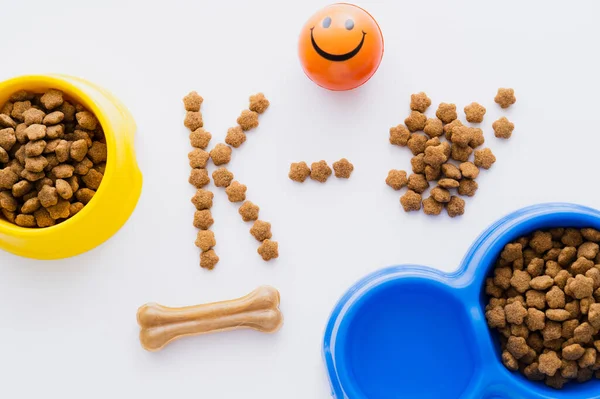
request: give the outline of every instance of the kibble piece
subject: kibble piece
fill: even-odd
[[[55,220],[51,218],[49,213],[48,212],[45,208],[41,208],[34,212],[34,216],[36,221],[37,226],[41,228],[48,227],[52,226],[56,224]]]
[[[278,243],[274,241],[268,240],[270,239],[265,239],[259,247],[257,251],[259,255],[264,259],[262,260],[268,261],[272,259],[278,258],[279,255],[278,250]]]
[[[400,202],[405,212],[416,211],[421,210],[421,205],[422,199],[421,195],[410,189],[400,198]]]
[[[444,131],[446,139],[449,141],[452,139],[452,135],[455,128],[463,126],[462,122],[460,120],[456,119],[451,122],[445,125],[444,126]]]
[[[14,171],[7,167],[8,168],[0,169],[0,189],[5,189],[7,190],[12,189],[13,185],[19,180],[19,177]]]
[[[411,96],[410,109],[414,111],[418,111],[419,112],[424,113],[431,104],[431,99],[423,92],[418,92],[420,93],[412,94]]]
[[[457,145],[461,147],[465,147],[469,145],[472,137],[472,131],[470,127],[464,126],[454,127],[451,142]]]
[[[525,318],[528,314],[528,310],[523,307],[522,303],[518,301],[515,301],[506,305],[504,309],[506,315],[506,319],[508,323],[515,324],[519,325],[522,324]]]
[[[584,274],[593,267],[594,267],[594,262],[584,257],[579,257],[576,261],[572,263],[571,268],[572,273],[576,275],[579,274]]]
[[[12,147],[14,146],[17,140],[16,137],[15,132],[13,128],[6,128],[0,130],[0,147],[1,147],[7,152],[11,151]]]
[[[584,354],[579,358],[578,363],[579,367],[583,369],[584,368],[594,365],[596,363],[597,353],[596,349],[592,348],[586,348]]]
[[[512,277],[513,270],[509,267],[497,267],[494,271],[494,284],[504,290],[508,289],[510,286],[510,280]]]
[[[259,125],[258,114],[257,112],[249,110],[243,110],[239,117],[237,118],[237,122],[240,127],[245,131],[255,128]]]
[[[11,212],[15,212],[17,210],[18,206],[18,202],[12,195],[9,191],[2,191],[4,192],[0,192],[0,209],[3,209]]]
[[[562,336],[562,328],[561,323],[553,321],[546,321],[546,324],[542,331],[542,336],[543,334],[544,341],[549,341],[553,340],[558,339]]]
[[[554,282],[553,278],[547,275],[543,275],[545,276],[540,276],[533,278],[530,282],[530,286],[532,289],[539,290],[546,290],[553,286]]]
[[[87,155],[88,147],[86,140],[82,139],[75,141],[71,143],[70,150],[70,157],[77,162],[81,162],[86,156]]]
[[[65,100],[62,105],[58,108],[59,111],[63,113],[65,122],[73,122],[75,119],[74,115],[75,117],[76,110],[74,106]]]
[[[426,148],[429,147],[434,147],[442,144],[439,138],[437,136],[426,141]]]
[[[502,361],[503,363],[509,370],[514,371],[518,370],[518,362],[510,352],[506,351],[505,350],[502,354]]]
[[[524,368],[523,372],[528,379],[534,381],[543,381],[546,377],[544,374],[539,371],[539,365],[536,361]]]
[[[469,146],[472,148],[476,148],[484,144],[485,142],[484,133],[483,135],[483,130],[479,128],[471,128],[471,138],[469,142]]]
[[[287,176],[292,180],[298,182],[304,182],[309,175],[311,174],[311,170],[306,163],[307,162],[301,161],[303,162],[293,163],[290,166],[290,170]]]
[[[438,137],[442,135],[444,131],[443,128],[443,124],[441,120],[437,118],[428,118],[423,129],[424,132],[431,137]]]
[[[310,175],[311,179],[322,183],[326,182],[329,177],[331,176],[332,172],[331,168],[327,164],[324,160],[317,162],[313,162],[311,165],[311,171]]]
[[[32,215],[18,214],[15,219],[15,224],[22,227],[35,227],[36,225],[36,221],[34,216]]]
[[[439,167],[446,162],[448,158],[444,152],[444,148],[440,145],[436,146],[432,146],[425,148],[425,153],[423,161],[428,165],[436,167]]]
[[[59,111],[55,111],[51,113],[44,116],[42,122],[33,122],[36,123],[42,123],[47,126],[55,125],[63,121],[64,117],[63,113]],[[27,124],[27,121],[24,122]]]
[[[593,279],[594,281],[594,287],[593,285],[594,290],[600,288],[600,269],[594,267],[587,271],[586,270],[585,276]]]
[[[502,259],[510,263],[520,258],[522,258],[523,254],[522,249],[522,245],[519,243],[510,243],[505,246],[500,255],[501,259]]]
[[[588,314],[588,321],[594,328],[599,329],[600,329],[600,303],[593,303],[589,305]]]
[[[78,213],[83,209],[84,205],[84,204],[80,202],[70,203],[69,209],[70,217],[72,217]]]
[[[84,112],[80,112],[76,113],[75,117],[77,121],[78,124],[85,129],[90,130],[94,130],[96,129],[98,125],[98,121],[95,116],[91,113],[87,111],[82,111]]]
[[[582,357],[585,352],[585,350],[581,345],[577,344],[572,344],[567,346],[562,349],[562,358],[568,361],[575,361]]]
[[[445,203],[450,201],[451,195],[449,191],[448,190],[438,186],[432,189],[430,193],[432,198],[441,203]]]
[[[586,277],[581,274],[577,274],[575,278],[570,281],[565,288],[571,293],[570,295],[577,299],[581,299],[592,295],[593,291],[594,279]]]
[[[424,152],[426,148],[427,137],[423,135],[419,134],[411,134],[411,136],[407,143],[408,148],[410,149],[414,156]]]
[[[24,123],[28,126],[32,125],[33,124],[42,124],[43,121],[46,114],[42,111],[38,109],[34,108],[30,108],[25,111],[24,111],[22,115],[23,115]]]
[[[410,140],[411,135],[410,131],[403,125],[398,125],[389,129],[390,136],[389,140],[392,145],[405,146],[407,145],[409,138]]]
[[[247,187],[244,185],[234,180],[225,190],[226,193],[230,202],[243,202],[246,198],[246,193]]]
[[[210,191],[202,189],[198,189],[195,194],[192,198],[191,201],[198,211],[199,210],[209,209],[212,207],[213,203],[214,194]]]
[[[56,204],[47,208],[49,214],[51,218],[55,220],[68,218],[70,215],[70,202],[60,198]]]
[[[464,214],[465,204],[464,200],[456,196],[452,196],[450,200],[446,205],[446,209],[449,216],[453,218]]]
[[[533,236],[529,243],[530,247],[540,254],[552,248],[552,237],[550,233],[541,231],[536,231]]]
[[[42,154],[46,148],[47,147],[47,143],[43,140],[39,140],[35,141],[32,141],[28,142],[25,146],[25,153],[26,157],[36,157]]]
[[[436,116],[444,123],[449,123],[456,119],[457,119],[456,105],[454,104],[441,103],[438,108],[436,112]]]
[[[190,142],[191,146],[197,148],[206,149],[212,137],[211,133],[208,132],[201,127],[199,127],[190,133]]]
[[[515,270],[511,279],[511,286],[515,288],[519,293],[525,293],[529,289],[529,285],[531,280],[531,276],[525,271]]]
[[[424,173],[426,165],[424,161],[425,154],[421,153],[411,158],[411,165],[413,173]]]
[[[207,251],[216,245],[215,237],[213,232],[209,230],[199,230],[197,236],[196,240],[195,245],[203,251]]]
[[[34,182],[44,178],[46,173],[42,172],[33,172],[25,169],[21,172],[20,176],[25,179],[31,182]]]
[[[595,299],[592,297],[585,297],[587,298],[582,298],[580,301],[580,308],[581,314],[585,314],[584,315],[588,314],[589,309],[592,304],[595,304]],[[592,320],[588,316],[588,320],[592,325]]]
[[[46,134],[46,129],[48,128],[44,125],[38,124],[32,124],[25,129],[25,133],[30,141],[40,140],[41,139],[45,138]]]
[[[549,307],[553,309],[564,308],[565,306],[565,295],[563,291],[559,288],[554,285],[546,294],[546,301]],[[538,280],[542,277],[537,277]]]
[[[12,195],[17,198],[19,198],[30,192],[33,188],[33,186],[29,181],[25,180],[21,180],[13,185],[12,188]]]
[[[218,257],[213,249],[209,250],[201,253],[200,258],[200,266],[203,268],[210,270],[214,269],[214,268],[219,261],[219,257]]]
[[[459,182],[453,179],[449,178],[443,178],[438,181],[438,185],[441,187],[448,189],[457,188],[459,187]]]
[[[478,167],[485,169],[489,169],[495,162],[496,158],[492,152],[488,147],[483,149],[474,151],[474,164]]]
[[[221,143],[219,143],[210,151],[210,155],[212,159],[214,164],[217,166],[223,165],[229,163],[231,159],[231,155],[232,151],[231,147]]]
[[[203,127],[203,120],[202,115],[200,112],[196,111],[187,111],[186,114],[184,121],[184,126],[188,128],[191,131],[195,131],[198,129]]]
[[[455,160],[460,162],[464,162],[468,161],[470,156],[473,151],[472,147],[467,146],[463,147],[455,144],[453,143],[451,147],[451,158]]]
[[[423,130],[425,126],[427,121],[427,117],[423,113],[416,111],[411,111],[410,115],[406,118],[404,122],[409,131],[413,132],[416,131]]]
[[[13,102],[9,101],[8,100],[0,109],[0,114],[10,116],[11,113],[13,108]]]
[[[188,180],[190,184],[197,188],[201,188],[205,186],[210,183],[210,178],[206,169],[204,168],[196,168],[192,169]]]
[[[5,128],[9,127],[12,128],[16,128],[17,124],[9,115],[10,114],[0,114],[0,127],[4,127]]]
[[[390,170],[386,179],[386,184],[395,190],[399,190],[408,184],[408,180],[406,171],[401,170]]]
[[[486,108],[475,102],[474,102],[469,105],[465,106],[464,110],[466,117],[467,121],[473,123],[482,123],[483,119],[486,112]]]
[[[504,308],[500,306],[496,306],[485,313],[488,324],[491,328],[504,328],[506,325],[506,321]]]
[[[242,219],[246,222],[250,221],[254,221],[258,219],[260,207],[256,205],[250,201],[245,201],[239,209],[239,213],[242,217]]]
[[[597,229],[591,228],[584,228],[580,230],[580,231],[582,235],[586,240],[594,242],[600,242],[600,233]]]
[[[527,344],[525,339],[521,337],[510,336],[506,345],[506,349],[517,359],[519,359],[526,355],[530,349]]]
[[[575,342],[584,344],[588,343],[592,340],[594,329],[588,322],[584,322],[575,328],[573,338]]]
[[[426,178],[421,174],[412,174],[408,177],[408,181],[407,185],[409,189],[415,192],[420,194],[424,192],[429,186],[429,184]]]
[[[201,210],[197,210],[194,214],[193,225],[197,228],[203,230],[207,230],[213,225],[214,221],[212,217],[211,211],[208,209]]]
[[[24,112],[31,108],[31,102],[27,100],[25,101],[18,101],[13,104],[13,108],[10,115],[12,118],[22,122],[24,121],[24,115],[23,117]]]
[[[501,108],[507,108],[516,102],[516,98],[514,94],[514,89],[510,88],[499,88],[496,96],[494,99],[495,102],[501,106]]]
[[[462,162],[459,167],[461,172],[464,178],[465,177],[471,179],[476,179],[479,174],[479,168],[472,163],[470,162]]]
[[[564,309],[548,309],[545,314],[548,319],[554,321],[562,322],[568,320],[570,317],[570,312]]]
[[[442,172],[444,176],[451,179],[458,180],[462,178],[462,175],[458,167],[450,163],[446,163],[442,165]]]
[[[72,143],[65,140],[61,140],[57,145],[54,152],[55,152],[58,162],[65,162],[69,159],[70,155],[70,151]]]
[[[439,166],[434,167],[430,165],[426,165],[424,174],[427,181],[433,181],[438,180],[441,174],[441,167]]]
[[[192,111],[196,112],[200,111],[200,108],[203,101],[203,98],[195,91],[191,91],[190,93],[186,95],[183,99],[184,107],[186,111]]]
[[[269,222],[258,220],[256,220],[250,230],[250,232],[257,240],[262,242],[266,239],[270,239],[272,236],[271,229],[271,225]]]
[[[495,298],[499,298],[505,294],[504,290],[494,284],[494,282],[492,278],[488,278],[486,279],[485,290],[486,294],[494,297]]]
[[[54,89],[50,89],[41,96],[40,101],[47,110],[51,110],[58,107],[62,105],[64,101],[62,92],[58,90]]]
[[[188,153],[189,164],[191,168],[205,168],[210,155],[209,153],[203,150],[198,148],[194,148],[191,152]]]
[[[580,231],[580,230],[573,228],[566,228],[563,235],[561,238],[561,241],[564,245],[569,246],[577,247],[583,243],[583,237]]]
[[[84,204],[88,204],[91,200],[93,197],[95,193],[96,192],[88,188],[80,188],[80,189],[76,191],[75,195],[77,200],[82,203]]]
[[[430,196],[422,201],[423,210],[425,214],[430,215],[439,215],[442,211],[444,207],[444,204],[435,200],[434,198]]]
[[[353,171],[355,167],[345,158],[340,159],[340,160],[333,163],[333,168],[335,175],[337,178],[341,178],[348,179]]]
[[[545,313],[540,310],[533,308],[529,308],[527,311],[527,315],[526,322],[527,328],[532,331],[543,330],[545,326]]]
[[[94,169],[90,169],[87,174],[82,177],[82,181],[89,189],[96,190],[99,188],[103,177],[102,173],[99,172]]]
[[[49,186],[43,186],[41,190],[39,191],[38,196],[41,205],[46,208],[57,204],[58,200],[58,194],[56,188]]]
[[[458,192],[458,194],[471,197],[472,196],[474,196],[478,188],[478,184],[475,180],[465,179],[461,179],[459,183]]]
[[[69,183],[66,181],[62,179],[57,179],[55,185],[55,187],[59,196],[64,199],[67,200],[71,199],[73,195],[73,191]]]
[[[578,249],[577,254],[578,257],[583,257],[592,260],[598,255],[599,251],[600,248],[598,244],[593,242],[586,242],[582,244],[581,244]]]
[[[82,176],[86,175],[93,166],[93,163],[86,157],[80,162],[74,164],[74,173],[75,173]]]
[[[250,106],[249,104],[249,109],[259,114],[261,114],[269,107],[270,103],[266,98],[263,93],[257,93],[257,94],[250,96],[249,100]]]
[[[514,124],[505,117],[501,117],[501,118],[494,122],[492,126],[494,131],[497,138],[508,139],[510,138],[514,129]]]
[[[534,258],[529,261],[529,263],[527,267],[527,272],[533,277],[537,277],[541,275],[542,274],[545,263],[542,259],[538,258]]]
[[[243,130],[240,126],[236,126],[228,129],[227,134],[225,139],[225,143],[235,148],[240,147],[246,140],[246,135]]]
[[[230,185],[233,180],[234,176],[232,172],[223,167],[221,167],[214,171],[212,175],[215,186],[220,187],[227,187]]]
[[[541,372],[549,376],[555,375],[556,371],[561,367],[562,363],[560,359],[557,355],[555,351],[550,351],[539,356],[539,365],[538,367]]]
[[[94,141],[92,145],[87,152],[87,155],[94,164],[98,164],[107,161],[107,148],[106,144],[96,141]]]
[[[48,162],[46,158],[42,156],[38,156],[36,157],[30,157],[25,159],[25,169],[28,171],[36,173],[38,172],[42,172],[44,169],[48,164]]]

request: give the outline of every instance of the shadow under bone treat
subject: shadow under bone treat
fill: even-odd
[[[280,299],[280,294],[275,288],[268,286],[261,286],[246,296],[232,300],[179,308],[171,308],[153,303],[146,304],[139,308],[137,314],[137,320],[140,327],[140,341],[143,348],[149,351],[158,351],[174,340],[187,336],[246,328],[250,328],[262,332],[273,333],[279,330],[283,322],[283,315],[279,309]]]
[[[402,265],[380,270],[364,277],[344,294],[334,309],[327,324],[322,348],[334,398],[386,398],[390,397],[464,399],[539,399],[558,398],[581,399],[597,398],[600,381],[593,380],[583,384],[568,384],[561,393],[541,383],[528,380],[518,372],[508,372],[502,362],[502,353],[496,343],[497,337],[486,325],[484,313],[487,300],[484,294],[486,279],[493,270],[497,258],[506,244],[527,233],[552,226],[593,227],[600,230],[600,211],[571,204],[542,204],[519,210],[499,220],[483,232],[475,241],[465,256],[458,270],[448,273],[422,266]],[[537,332],[526,339],[527,343],[544,349],[542,336]],[[435,384],[431,384],[431,375],[439,375]],[[398,306],[397,303],[410,303],[414,306]],[[430,345],[440,340],[444,341],[444,345]],[[397,361],[409,357],[412,362]],[[420,328],[405,328],[416,324]],[[524,369],[534,371],[531,365]],[[411,342],[404,346],[398,342]]]

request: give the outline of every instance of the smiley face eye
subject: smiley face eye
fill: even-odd
[[[345,28],[348,30],[352,30],[354,27],[354,21],[352,19],[348,19],[345,23]]]
[[[323,20],[322,25],[325,28],[329,28],[331,24],[331,18],[329,17],[327,17]]]

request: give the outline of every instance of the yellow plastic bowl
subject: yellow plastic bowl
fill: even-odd
[[[135,123],[129,111],[112,95],[103,89],[82,79],[63,75],[53,74],[17,77],[0,83],[0,104],[4,104],[15,91],[24,90],[39,92],[52,88],[62,90],[66,96],[83,105],[96,115],[105,133],[108,155],[104,177],[100,186],[93,198],[78,214],[57,225],[45,228],[25,228],[17,226],[3,219],[0,220],[0,248],[20,256],[38,259],[57,259],[75,256],[94,248],[108,239],[122,227],[133,211],[141,194],[142,176],[136,161],[134,146]]]

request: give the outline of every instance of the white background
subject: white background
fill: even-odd
[[[330,311],[342,293],[360,277],[381,267],[402,263],[418,263],[449,271],[456,268],[471,242],[485,227],[504,214],[527,205],[549,201],[569,201],[600,208],[597,180],[600,142],[599,2],[511,1],[496,2],[360,1],[377,19],[384,34],[386,51],[380,69],[368,84],[352,92],[334,93],[318,88],[303,75],[296,54],[297,37],[304,22],[326,1],[263,1],[243,2],[199,1],[137,2],[106,0],[87,5],[80,1],[4,1],[0,13],[1,60],[0,80],[26,73],[60,72],[84,77],[112,91],[130,108],[138,124],[137,153],[145,181],[140,203],[126,226],[103,246],[76,258],[51,262],[31,261],[0,252],[0,397],[7,398],[302,398],[328,398],[329,389],[321,357],[322,334]],[[433,100],[431,116],[440,101],[456,103],[460,110],[474,100],[489,108],[483,125],[487,143],[499,159],[490,171],[480,174],[478,195],[467,201],[466,215],[456,219],[403,213],[399,205],[399,195],[383,183],[390,168],[410,169],[410,151],[388,145],[388,129],[406,118],[411,92],[426,91]],[[264,91],[272,104],[244,145],[234,152],[230,168],[248,188],[248,198],[261,206],[261,218],[271,221],[281,257],[268,265],[255,253],[258,245],[223,191],[215,190],[214,225],[220,262],[214,271],[200,270],[192,220],[191,187],[187,182],[189,146],[181,98],[192,89],[206,98],[202,109],[207,130],[213,132],[213,145],[221,141],[253,92]],[[239,297],[265,283],[280,289],[286,324],[275,336],[243,331],[188,338],[171,344],[158,354],[140,348],[135,316],[138,306],[153,301],[174,307]],[[286,178],[292,161],[337,160],[343,156],[356,166],[351,180],[298,184]],[[493,137],[490,123],[504,114],[516,124],[513,138],[504,143]],[[518,102],[506,112],[492,102],[498,87],[514,87]]]

